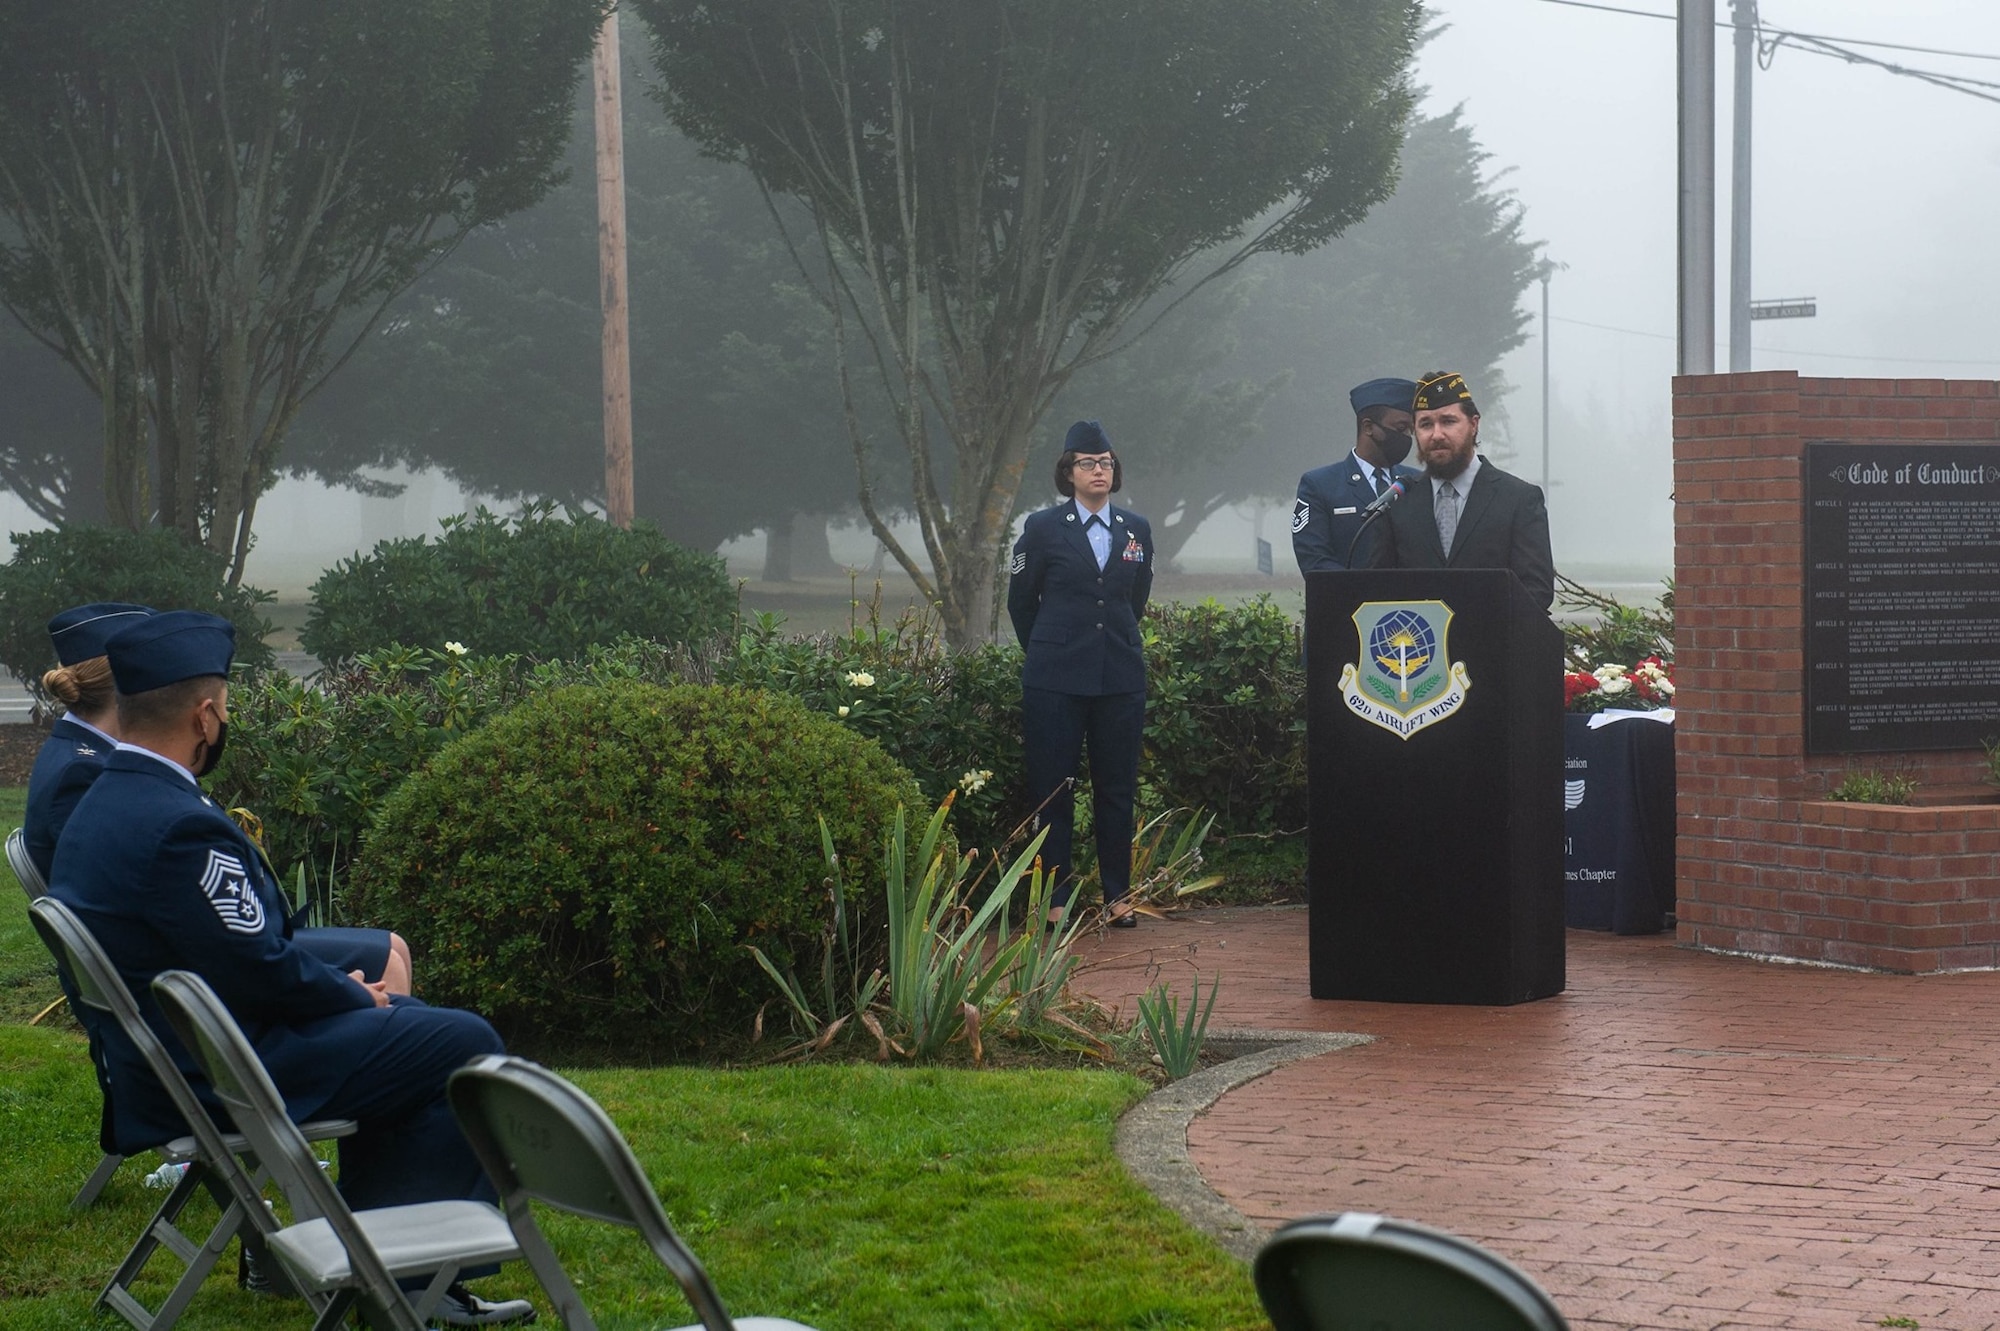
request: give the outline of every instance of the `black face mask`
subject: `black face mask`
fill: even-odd
[[[228,732],[228,723],[224,721],[219,723],[218,735],[214,742],[209,745],[200,766],[194,773],[197,779],[204,778],[214,771],[221,759],[225,750]]]
[[[1393,467],[1401,463],[1410,453],[1413,447],[1413,436],[1408,433],[1391,433],[1377,426],[1376,448],[1381,455],[1385,466]]]

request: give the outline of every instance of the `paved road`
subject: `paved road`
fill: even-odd
[[[1373,1043],[1292,1063],[1223,1096],[1187,1133],[1191,1158],[1223,1200],[1267,1227],[1304,1214],[1361,1208],[1409,1217],[1471,1237],[1526,1267],[1579,1328],[1836,1328],[1919,1325],[1927,1330],[2000,1327],[2000,973],[1901,977],[1759,963],[1679,950],[1671,939],[1569,933],[1569,992],[1542,1002],[1500,1009],[1315,1002],[1306,997],[1306,916],[1298,909],[1223,911],[1098,939],[1078,985],[1130,1014],[1136,994],[1162,978],[1183,986],[1190,966],[1223,979],[1216,1026],[1372,1033]]]

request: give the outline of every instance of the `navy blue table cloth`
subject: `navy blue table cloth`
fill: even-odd
[[[1675,777],[1672,723],[1633,717],[1590,728],[1588,715],[1565,715],[1565,920],[1569,927],[1638,935],[1664,930],[1674,912]]]

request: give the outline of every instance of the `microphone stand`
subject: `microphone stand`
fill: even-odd
[[[1351,540],[1343,562],[1345,567],[1351,571],[1353,567],[1353,555],[1361,537],[1372,523],[1389,510],[1385,507],[1367,514]]]
[[[1401,479],[1395,479],[1388,490],[1373,503],[1369,505],[1362,522],[1351,540],[1343,561],[1345,568],[1352,570],[1354,552],[1361,537],[1372,523],[1386,513],[1405,492]]]

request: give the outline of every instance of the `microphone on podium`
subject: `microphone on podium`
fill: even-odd
[[[1385,490],[1361,511],[1366,515],[1373,515],[1384,511],[1396,502],[1406,491],[1402,479],[1394,479]]]
[[[1369,504],[1362,509],[1362,521],[1350,542],[1343,567],[1353,568],[1354,554],[1364,531],[1403,495],[1405,488],[1402,479],[1392,479],[1389,485]]]

